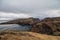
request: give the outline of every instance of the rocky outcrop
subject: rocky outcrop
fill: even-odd
[[[30,31],[39,33],[51,35],[60,35],[60,17],[50,18],[46,18],[42,20],[38,19],[40,18],[35,18],[31,17],[31,18],[20,19],[9,21],[10,22],[0,23],[1,24],[15,24],[24,25],[22,26],[27,25],[33,26],[32,27],[30,30]]]
[[[41,22],[36,24],[32,27],[31,31],[39,33],[47,34],[52,35],[60,35],[60,17],[59,19],[55,18],[45,18],[44,20],[40,21]]]
[[[51,22],[53,23],[46,22],[44,23],[38,23],[32,27],[31,31],[40,33],[52,35],[60,35],[60,21],[59,23],[57,22],[55,23]]]

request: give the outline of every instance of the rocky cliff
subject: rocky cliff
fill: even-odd
[[[20,19],[9,21],[4,23],[0,23],[1,24],[15,24],[24,25],[22,26],[27,25],[33,26],[32,27],[30,30],[30,31],[39,33],[51,35],[60,35],[60,17],[48,18],[46,18],[42,20],[38,19],[40,18],[35,18],[31,17],[31,18]]]

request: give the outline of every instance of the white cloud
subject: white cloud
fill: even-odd
[[[0,18],[1,21],[10,20],[14,20],[11,18]]]
[[[49,17],[59,17],[60,15],[60,10],[49,10],[47,11],[43,11],[33,14],[20,13],[12,13],[4,12],[0,12],[0,20],[10,20],[18,18],[23,18],[36,17],[42,18]]]
[[[41,11],[34,14],[32,14],[32,16],[40,18],[51,17],[60,17],[60,10],[44,10],[46,11]]]
[[[8,20],[18,18],[25,18],[32,17],[30,15],[22,13],[10,13],[4,12],[0,12],[0,20]]]
[[[19,18],[30,17],[30,16],[42,18],[47,17],[56,17],[60,16],[60,0],[0,0],[0,11],[4,13],[0,13],[1,14],[0,17],[2,17],[9,18],[7,17],[12,18]],[[6,13],[5,14],[5,12],[6,12]]]
[[[60,10],[50,10],[46,12],[46,15],[49,17],[59,17],[60,15]]]

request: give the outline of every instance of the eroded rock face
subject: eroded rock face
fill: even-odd
[[[23,19],[13,20],[8,22],[2,23],[0,24],[14,24],[25,25],[29,25],[33,27],[30,29],[30,31],[39,33],[52,35],[60,35],[60,17],[56,17],[54,18],[46,18],[40,21],[40,19],[38,18],[27,18]]]

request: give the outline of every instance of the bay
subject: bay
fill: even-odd
[[[31,29],[31,26],[27,26],[27,25],[24,26],[16,24],[6,24],[4,25],[0,25],[0,31],[9,30],[18,30],[23,31],[27,31]],[[7,21],[0,21],[0,23],[5,22]]]

